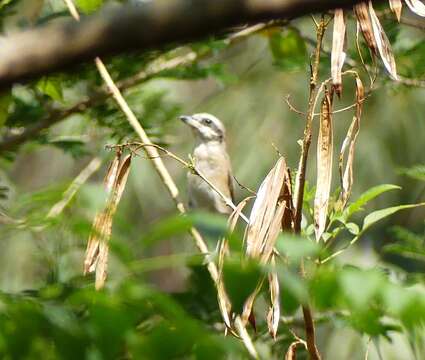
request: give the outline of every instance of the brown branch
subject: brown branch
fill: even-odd
[[[0,152],[8,151],[33,138],[42,131],[66,119],[73,114],[81,113],[92,107],[100,104],[104,102],[113,95],[106,86],[102,86],[89,97],[65,109],[53,109],[40,121],[27,127],[21,133],[7,136],[0,140]],[[150,63],[141,71],[137,74],[116,83],[117,88],[122,92],[156,77],[160,77],[164,75],[170,70],[180,67],[190,65],[211,55],[212,51],[203,52],[202,55],[193,51],[189,51],[182,55],[169,59],[165,56],[161,56]],[[279,20],[266,23],[258,24],[254,26],[247,27],[240,31],[231,34],[225,41],[227,45],[232,45],[260,31],[268,28],[286,24]]]
[[[311,70],[310,87],[307,113],[300,159],[296,178],[295,193],[295,214],[294,229],[296,233],[301,233],[301,227],[302,211],[304,196],[304,189],[306,177],[306,169],[308,156],[312,135],[312,121],[314,117],[314,111],[318,97],[322,87],[317,88],[319,72],[320,55],[323,39],[327,23],[323,14],[316,30],[317,36],[316,45],[311,66]],[[321,358],[316,345],[314,323],[311,307],[307,303],[302,306],[302,309],[304,318],[306,337],[307,349],[311,360],[320,360]],[[303,259],[301,262],[301,272],[304,277],[305,275]]]
[[[154,48],[159,48],[169,43],[185,42],[220,33],[227,28],[246,23],[255,23],[276,19],[289,19],[311,13],[344,6],[348,7],[361,0],[216,0],[193,1],[187,0],[171,0],[142,2],[136,5],[111,6],[94,15],[85,17],[79,24],[67,20],[15,34],[1,39],[0,46],[0,87],[4,88],[16,82],[20,82],[100,56],[136,50],[143,51]]]

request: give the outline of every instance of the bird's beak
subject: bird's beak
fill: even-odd
[[[199,128],[199,124],[197,120],[195,120],[192,116],[188,116],[184,115],[182,116],[180,116],[180,120],[181,120],[186,124],[193,128],[197,129]]]

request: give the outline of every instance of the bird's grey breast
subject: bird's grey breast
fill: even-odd
[[[229,185],[229,179],[231,170],[230,163],[225,147],[224,143],[200,143],[194,150],[194,159],[196,168],[227,197],[231,198],[232,194]],[[188,173],[188,187],[190,203],[192,207],[212,211],[217,211],[223,213],[228,213],[229,211],[224,201],[205,181],[195,174]]]

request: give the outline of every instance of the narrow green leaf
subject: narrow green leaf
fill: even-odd
[[[390,184],[383,184],[374,187],[368,190],[361,195],[356,201],[349,205],[342,215],[340,219],[337,219],[344,223],[355,213],[361,210],[363,206],[381,194],[391,190],[402,189],[399,186]]]
[[[77,0],[76,2],[78,7],[83,13],[88,14],[93,12],[99,9],[103,4],[103,0]]]
[[[401,205],[383,209],[375,211],[366,216],[363,223],[362,230],[363,231],[364,231],[372,225],[377,222],[401,210],[409,209],[421,206],[425,206],[425,202],[423,203],[415,204]]]
[[[400,175],[401,174],[420,181],[425,181],[425,164],[421,164],[423,165],[418,165],[408,168],[403,168],[399,170]]]

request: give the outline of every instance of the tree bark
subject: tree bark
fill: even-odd
[[[20,82],[100,56],[136,50],[143,51],[154,48],[159,48],[167,44],[194,40],[210,35],[216,34],[232,26],[274,19],[288,19],[315,12],[345,6],[350,6],[362,0],[205,0],[201,1],[189,0],[166,0],[145,2],[135,5],[112,6],[91,16],[84,17],[81,22],[63,21],[0,38],[0,89],[17,82]]]

